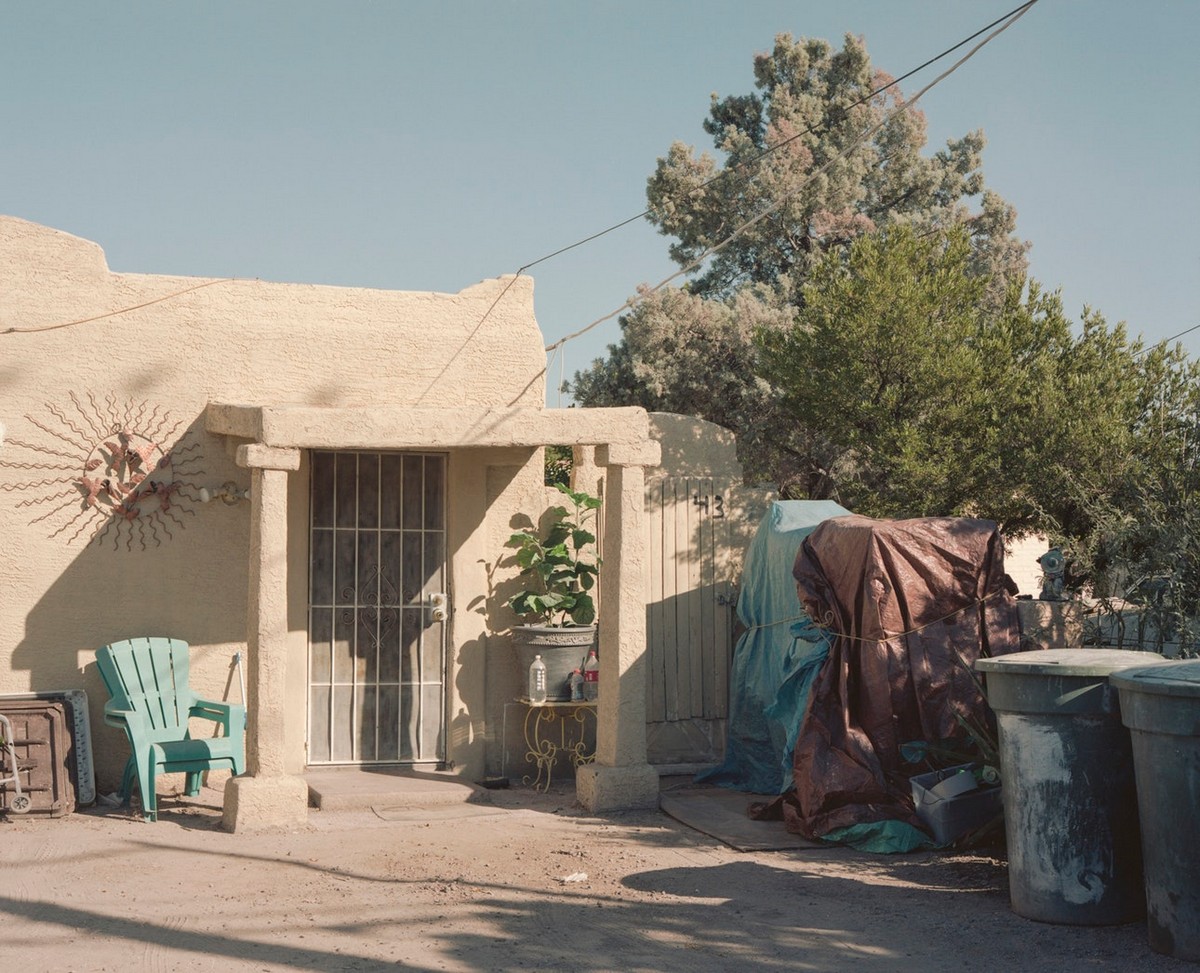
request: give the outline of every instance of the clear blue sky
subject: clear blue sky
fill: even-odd
[[[506,272],[643,210],[646,179],[674,139],[709,147],[701,127],[711,94],[750,92],[752,57],[783,31],[839,42],[846,32],[862,34],[875,64],[898,76],[1016,6],[1018,0],[752,0],[738,4],[713,0],[434,0],[399,2],[12,3],[0,12],[0,210],[99,242],[117,271],[452,291]],[[1200,323],[1200,1],[1188,0],[1041,0],[1026,16],[924,99],[932,150],[973,128],[985,129],[987,183],[1016,206],[1036,278],[1061,292],[1073,316],[1087,303],[1156,341]],[[665,237],[638,223],[534,269],[536,313],[548,343],[620,306],[642,282],[656,283],[672,271]],[[584,366],[618,336],[615,320],[568,346],[566,374]],[[940,65],[905,83],[909,94],[938,72]],[[1200,330],[1183,343],[1200,356]]]

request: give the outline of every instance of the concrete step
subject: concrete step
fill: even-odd
[[[307,769],[304,776],[308,786],[310,807],[322,810],[363,810],[375,808],[402,809],[434,808],[457,804],[491,804],[491,794],[486,790],[451,773],[384,768],[332,767]]]

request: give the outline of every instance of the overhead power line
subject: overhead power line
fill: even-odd
[[[886,84],[875,89],[840,111],[842,116],[946,57],[998,25],[1010,19],[1014,22],[1038,1],[1028,0],[1022,4],[948,48]],[[518,278],[537,265],[594,241],[651,215],[651,209],[646,210],[526,263],[519,267],[485,312],[477,324],[482,325]],[[752,178],[752,172],[762,160],[796,140],[817,130],[818,126],[814,125],[804,129],[766,148],[755,156],[736,165],[731,169],[725,169],[680,196],[691,195],[735,174],[746,179]],[[630,305],[628,301],[615,314]],[[607,320],[614,315],[610,314],[600,321]]]
[[[868,103],[874,98],[956,51],[995,26],[1033,6],[1038,0],[1030,0],[950,47],[902,75],[879,87],[839,111],[839,116],[843,117],[853,109]],[[821,125],[813,125],[769,146],[754,156],[738,164],[731,169],[725,169],[680,196],[691,195],[735,174],[745,175],[744,170],[751,170],[767,157],[798,139],[819,129]],[[537,265],[588,243],[651,215],[652,211],[648,209],[523,265],[515,272],[518,276]]]
[[[1149,352],[1155,348],[1161,347],[1165,348],[1173,342],[1195,331],[1200,330],[1200,324],[1196,324],[1176,334],[1153,343],[1142,348],[1134,357],[1138,357]]]
[[[890,119],[913,105],[927,91],[954,71],[987,43],[1026,13],[1038,0],[1028,1],[885,85],[880,86],[839,112],[841,117],[954,52],[998,25],[1004,24],[915,96],[884,117],[883,121],[866,132],[848,148],[809,176],[809,180],[824,171],[831,164],[855,149]],[[552,351],[638,303],[673,280],[697,267],[751,226],[771,213],[788,197],[784,196],[774,205],[742,225],[687,266],[650,289],[628,300],[620,308],[550,345],[544,350]],[[237,282],[241,278],[224,278],[204,282],[149,301],[81,319],[49,325],[0,329],[0,334],[45,332],[80,325],[110,318],[151,306],[215,284]],[[569,251],[578,248],[650,215],[648,209],[522,265],[510,278],[480,319],[472,333],[476,333],[518,278],[531,268]],[[814,125],[769,146],[755,156],[719,173],[688,191],[687,196],[735,174],[748,180],[761,161],[794,141],[817,130],[818,126]]]
[[[181,289],[151,300],[85,318],[48,325],[25,327],[10,327],[0,330],[0,334],[27,333],[37,333],[61,329],[94,322],[138,310],[173,299],[198,290],[219,284],[242,281],[244,278],[222,278],[206,281]]]
[[[834,155],[820,167],[812,172],[793,190],[780,196],[762,211],[741,224],[722,240],[714,244],[685,266],[650,288],[645,289],[629,299],[620,307],[593,321],[584,327],[546,346],[545,351],[551,352],[641,302],[676,279],[697,269],[709,258],[723,249],[750,228],[774,213],[788,200],[834,164],[853,152],[894,118],[913,107],[930,90],[952,74],[992,40],[1019,20],[1038,0],[1032,0],[1012,12],[1003,23],[946,70],[911,97],[887,113],[876,123],[864,131],[846,147]]]
[[[1200,324],[1196,324],[1188,328],[1183,331],[1162,340],[1162,344],[1168,344],[1192,332],[1200,329]]]

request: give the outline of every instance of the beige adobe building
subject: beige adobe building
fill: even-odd
[[[591,446],[606,483],[601,652],[603,660],[596,763],[577,775],[578,795],[593,810],[656,803],[658,776],[645,760],[645,614],[644,469],[658,464],[659,452],[642,409],[560,410],[545,408],[545,359],[529,278],[500,278],[447,294],[112,273],[98,245],[18,218],[0,217],[0,532],[0,693],[84,688],[89,694],[100,789],[114,789],[127,753],[125,739],[100,720],[106,694],[93,660],[97,646],[141,634],[179,637],[193,646],[193,684],[206,696],[239,700],[235,653],[243,655],[248,689],[248,773],[225,784],[225,823],[234,830],[294,824],[307,815],[306,768],[323,765],[390,764],[449,768],[471,781],[497,771],[502,707],[521,687],[504,631],[515,621],[503,606],[506,573],[496,567],[514,525],[536,519],[545,508],[541,446],[551,443]],[[137,486],[134,470],[151,471],[153,487]]]

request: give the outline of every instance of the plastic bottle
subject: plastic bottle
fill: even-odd
[[[576,668],[572,672],[569,678],[570,694],[571,701],[578,702],[584,700],[584,680],[581,668]]]
[[[599,684],[599,662],[595,648],[589,650],[583,669],[584,687],[584,698],[592,702],[598,698]]]
[[[528,683],[528,695],[531,702],[540,704],[547,701],[547,672],[546,667],[539,653],[530,665]]]

